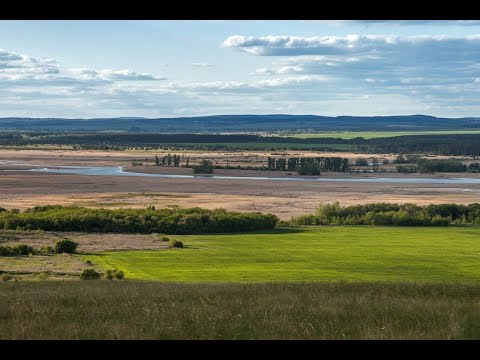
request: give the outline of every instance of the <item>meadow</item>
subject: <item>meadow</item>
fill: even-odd
[[[478,339],[480,335],[480,306],[478,301],[480,290],[479,285],[456,283],[431,284],[413,283],[326,283],[188,284],[119,280],[108,281],[53,281],[0,283],[0,339]]]
[[[480,245],[479,241],[480,227],[420,227],[324,226],[273,230],[253,233],[202,235],[178,235],[170,237],[183,241],[185,248],[168,250],[109,251],[86,254],[81,257],[105,269],[117,268],[124,271],[127,279],[154,280],[168,282],[230,282],[321,281],[413,281],[420,282],[453,281],[474,282],[480,280]]]

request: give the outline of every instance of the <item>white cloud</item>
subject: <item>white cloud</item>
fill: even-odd
[[[154,80],[164,80],[165,78],[152,75],[148,73],[137,73],[133,71],[129,70],[119,70],[115,71],[106,69],[97,71],[91,69],[81,68],[79,69],[70,69],[71,73],[78,76],[83,79],[87,79],[92,80],[96,79],[105,80],[109,80],[113,81],[118,80],[133,80],[137,81]]]
[[[213,67],[213,65],[205,62],[194,62],[193,61],[192,66],[199,67]]]
[[[440,35],[422,35],[402,37],[398,36],[376,35],[365,35],[352,34],[345,36],[323,36],[319,37],[281,36],[270,36],[258,37],[234,35],[229,37],[222,42],[223,47],[232,48],[255,55],[266,56],[332,55],[349,56],[373,54],[374,56],[377,52],[384,53],[391,51],[410,54],[419,52],[423,56],[428,55],[428,51],[435,50],[436,56],[440,52],[448,58],[455,57],[470,57],[474,55],[480,55],[480,35],[474,35],[459,37]]]
[[[294,76],[261,80],[249,82],[243,81],[220,81],[212,82],[190,83],[185,83],[173,82],[168,85],[170,89],[192,90],[205,91],[239,91],[241,92],[260,91],[268,89],[297,86],[305,84],[329,81],[329,78],[325,76],[315,75],[305,75],[301,76]]]

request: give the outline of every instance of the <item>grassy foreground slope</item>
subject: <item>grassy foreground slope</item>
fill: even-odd
[[[480,338],[480,286],[471,284],[341,283],[319,284],[182,284],[128,281],[36,282],[0,283],[0,339],[476,339]]]
[[[127,278],[132,279],[190,282],[219,281],[224,282],[259,281],[337,281],[341,280],[362,281],[480,281],[480,227],[449,227],[445,228],[409,227],[331,226],[279,230],[260,233],[172,236],[184,242],[186,248],[163,251],[122,251],[83,255],[87,259],[107,269],[118,268],[124,271]]]

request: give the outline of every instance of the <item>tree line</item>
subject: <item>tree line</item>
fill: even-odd
[[[310,150],[353,151],[367,153],[418,153],[455,156],[462,155],[480,157],[480,134],[411,135],[382,138],[365,139],[361,137],[350,139],[335,138],[333,134],[331,138],[310,138],[304,139],[292,137],[266,136],[246,134],[198,134],[178,133],[172,134],[156,133],[70,133],[31,132],[0,132],[0,146],[68,145],[78,149],[123,150],[130,149],[152,150],[159,149],[229,150]]]
[[[360,205],[347,206],[343,207],[337,202],[332,204],[327,204],[319,206],[315,214],[298,216],[293,218],[288,222],[284,222],[284,225],[373,225],[416,226],[437,226],[460,225],[480,225],[480,204],[476,203],[467,205],[447,204],[430,205],[422,206],[411,204],[399,204],[379,203]]]
[[[243,232],[267,229],[272,229],[276,224],[278,220],[276,216],[271,214],[230,212],[222,209],[212,210],[197,208],[168,208],[156,209],[152,207],[145,209],[94,209],[79,207],[56,206],[39,206],[20,212],[16,210],[6,210],[0,211],[0,228],[7,229],[39,230],[52,231],[106,232],[129,233],[149,233],[182,234]]]
[[[296,171],[301,175],[320,175],[321,172],[347,172],[351,170],[351,167],[348,158],[336,157],[301,157],[279,158],[268,157],[267,162],[267,170],[292,171]]]
[[[455,159],[427,159],[417,155],[405,155],[400,154],[393,162],[395,164],[403,164],[396,167],[398,172],[407,173],[414,173],[418,172],[423,173],[448,172],[469,172],[476,173],[480,172],[480,163],[472,163],[468,165],[464,164],[462,161]]]

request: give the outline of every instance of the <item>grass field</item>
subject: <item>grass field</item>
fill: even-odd
[[[0,283],[0,339],[476,339],[480,338],[480,286],[472,284],[345,283],[315,284],[292,283],[260,284],[185,284],[130,281],[63,281],[17,282]]]
[[[288,135],[288,137],[303,138],[301,139],[312,138],[333,138],[352,139],[358,137],[362,137],[366,139],[402,136],[411,135],[443,135],[466,134],[480,134],[480,130],[445,130],[443,131],[397,131],[385,132],[381,131],[377,132],[373,131],[369,132],[336,132],[314,133],[300,133],[293,135]]]
[[[444,227],[439,228],[403,227],[332,226],[280,230],[268,233],[172,236],[184,242],[186,248],[163,251],[121,251],[82,255],[85,260],[89,259],[95,264],[105,268],[117,268],[123,270],[129,279],[193,282],[319,281],[337,281],[341,280],[356,281],[460,281],[471,282],[480,280],[480,228]]]

